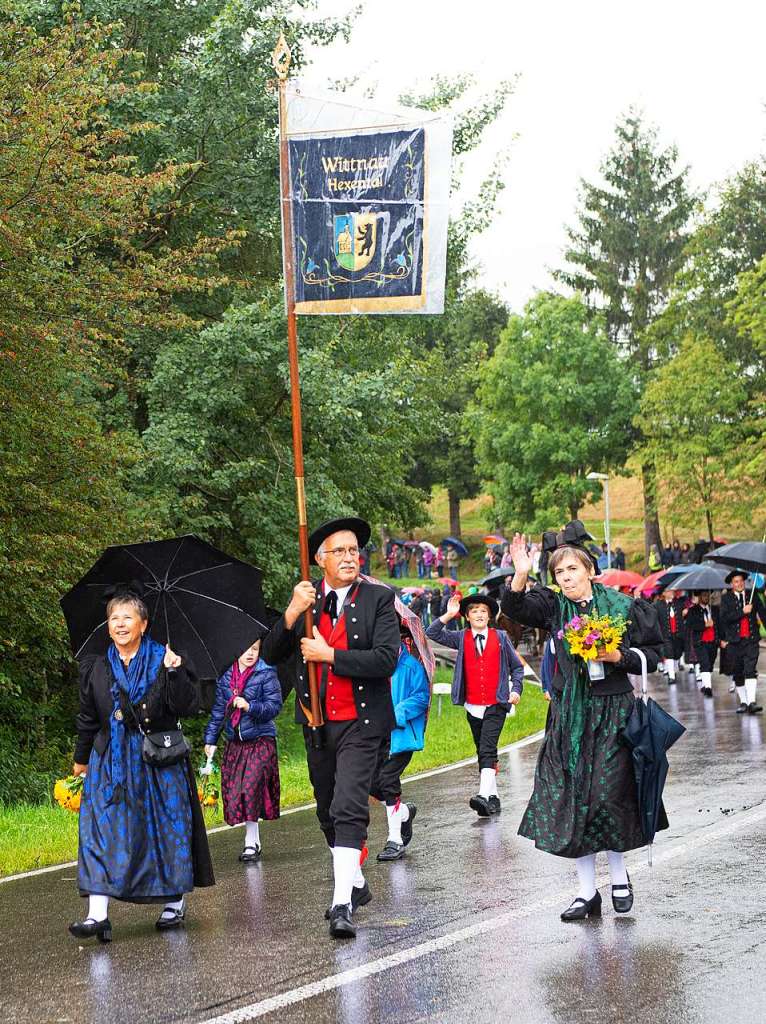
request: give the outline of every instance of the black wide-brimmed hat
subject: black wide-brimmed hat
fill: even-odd
[[[309,555],[312,560],[322,544],[328,537],[337,532],[346,530],[354,533],[357,539],[358,547],[363,548],[368,543],[371,533],[371,526],[364,520],[357,517],[344,517],[325,522],[315,529],[309,536]]]
[[[740,576],[747,580],[751,574],[748,571],[740,569],[733,569],[725,576],[725,582],[730,584],[735,576]]]
[[[498,603],[496,599],[491,596],[486,594],[475,593],[468,595],[461,600],[460,605],[460,612],[465,618],[468,608],[472,605],[483,604],[488,608],[491,617],[495,617],[498,610]]]

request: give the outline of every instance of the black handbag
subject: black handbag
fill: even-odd
[[[178,764],[190,754],[191,749],[181,729],[176,728],[161,732],[146,733],[142,731],[143,736],[142,755],[144,762],[156,768],[160,768]]]

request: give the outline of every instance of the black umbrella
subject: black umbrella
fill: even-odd
[[[682,591],[699,590],[715,590],[730,589],[730,585],[725,582],[726,571],[717,566],[712,565],[692,567],[688,573],[672,575],[668,582],[664,584],[665,588]]]
[[[219,676],[239,655],[267,632],[268,618],[261,589],[262,575],[260,570],[221,551],[192,535],[177,538],[131,545],[118,545],[107,548],[90,570],[60,601],[70,635],[71,646],[76,659],[85,654],[104,654],[110,642],[106,623],[106,590],[114,585],[140,583],[149,612],[151,637],[189,659],[200,677]]]
[[[719,563],[731,568],[737,568],[747,570],[751,572],[766,572],[766,542],[748,541],[732,542],[717,549],[706,556],[707,560]]]
[[[511,567],[503,567],[495,569],[479,582],[481,586],[490,587],[502,584],[507,577],[514,575],[515,570]]]
[[[667,751],[686,731],[682,725],[646,694],[646,663],[642,652],[638,652],[641,656],[644,667],[642,699],[636,700],[622,733],[622,739],[631,752],[637,787],[638,805],[644,838],[649,847],[649,861],[651,865],[651,846],[657,831],[669,827],[662,802],[662,795],[669,768]]]

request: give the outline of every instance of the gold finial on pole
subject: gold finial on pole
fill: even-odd
[[[272,55],[272,64],[279,79],[284,80],[288,77],[291,60],[291,51],[285,38],[284,33],[280,33],[278,41]]]

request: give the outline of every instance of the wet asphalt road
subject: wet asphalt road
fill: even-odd
[[[112,903],[113,944],[79,944],[66,933],[66,924],[83,913],[71,868],[0,885],[0,921],[4,949],[0,988],[4,1022],[191,1022],[251,1020],[354,1024],[520,1020],[528,1024],[648,1021],[658,1024],[761,1022],[766,1018],[766,868],[766,789],[764,716],[738,716],[725,679],[715,678],[715,700],[705,699],[685,680],[670,691],[657,675],[650,680],[656,697],[689,729],[672,753],[666,800],[671,828],[658,838],[651,870],[644,850],[627,855],[637,898],[632,914],[615,917],[602,864],[602,919],[564,926],[557,916],[575,894],[572,864],[538,852],[515,832],[531,788],[537,744],[528,744],[503,756],[499,787],[504,810],[498,818],[479,821],[466,804],[476,785],[476,767],[466,767],[410,782],[404,792],[419,808],[408,858],[389,866],[373,862],[386,837],[382,807],[373,806],[368,877],[375,900],[357,913],[358,939],[346,945],[329,940],[322,915],[331,892],[330,859],[311,810],[263,826],[264,859],[247,868],[237,862],[243,833],[237,828],[210,837],[219,884],[191,896],[186,929],[158,935],[153,927],[157,909]]]

